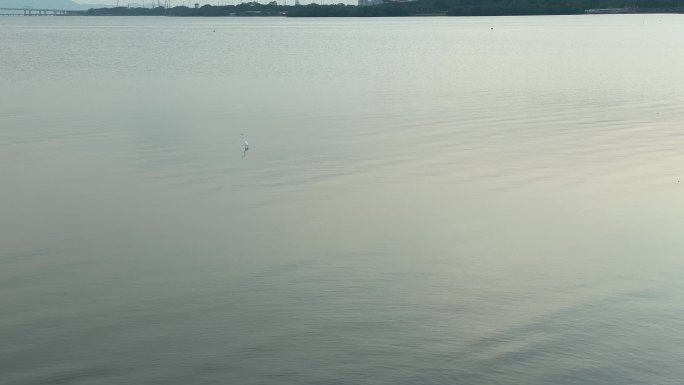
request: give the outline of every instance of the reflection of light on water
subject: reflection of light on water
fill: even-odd
[[[595,375],[611,373],[605,383],[674,383],[684,376],[672,331],[681,329],[682,267],[684,207],[674,181],[684,159],[679,75],[681,22],[661,30],[632,27],[629,18],[542,17],[497,19],[497,34],[482,34],[492,19],[329,20],[222,19],[231,37],[217,44],[201,36],[213,20],[101,18],[50,18],[41,21],[40,30],[21,25],[37,21],[5,21],[0,59],[0,159],[2,190],[0,245],[2,290],[0,323],[11,342],[0,345],[0,352],[21,362],[2,371],[16,382],[47,383],[76,376],[90,382],[142,383],[182,376],[218,383],[335,382],[342,378],[370,383],[435,382],[547,384],[570,378],[576,383],[597,382]],[[236,140],[240,131],[225,127],[239,127],[257,147],[248,161],[240,161]],[[242,134],[243,159],[251,146]],[[35,49],[21,49],[29,39]]]

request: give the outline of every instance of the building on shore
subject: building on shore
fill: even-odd
[[[358,6],[367,6],[378,5],[383,4],[383,0],[358,0]]]

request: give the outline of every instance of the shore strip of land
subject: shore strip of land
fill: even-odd
[[[122,7],[91,9],[80,14],[88,16],[165,16],[188,17],[227,17],[231,16],[254,17],[262,16],[301,17],[376,17],[421,16],[516,16],[539,15],[613,14],[654,13],[684,13],[684,8],[673,4],[671,7],[668,1],[644,2],[652,5],[657,3],[658,7],[650,6],[612,7],[610,2],[603,1],[569,0],[565,1],[551,0],[534,2],[526,0],[492,0],[488,1],[456,0],[417,0],[415,1],[387,1],[382,3],[367,5],[325,4],[289,5],[279,4],[275,1],[266,4],[251,2],[234,5],[218,6],[207,5],[194,8],[182,6],[167,8],[162,7],[150,8],[134,8]],[[593,5],[601,5],[601,7],[590,7]]]

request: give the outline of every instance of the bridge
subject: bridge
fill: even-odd
[[[54,9],[47,9],[25,8],[10,8],[0,7],[0,16],[70,16],[77,15],[81,14],[81,11],[70,10]]]

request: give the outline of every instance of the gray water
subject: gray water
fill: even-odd
[[[0,19],[0,384],[679,384],[684,376],[684,181],[684,18],[678,15],[612,15],[607,16],[464,18],[343,19],[225,18],[219,19],[34,17]],[[245,153],[241,133],[251,142]]]

